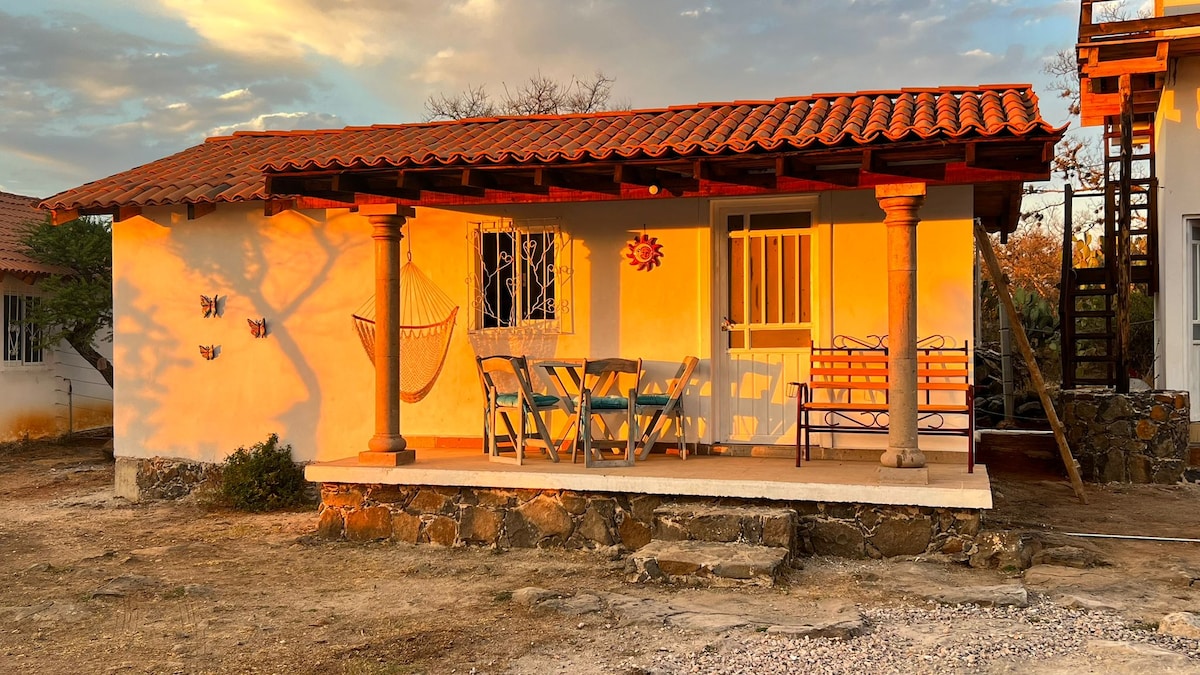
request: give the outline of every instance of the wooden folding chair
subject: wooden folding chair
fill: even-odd
[[[516,356],[489,356],[475,358],[485,393],[484,444],[490,461],[522,464],[527,446],[541,447],[555,463],[559,460],[558,452],[543,415],[559,408],[559,397],[536,393],[532,389],[526,358]],[[503,389],[498,386],[497,379],[501,376],[512,384]],[[498,432],[497,421],[503,423],[505,433]],[[510,451],[514,454],[511,458],[502,453]],[[530,430],[527,424],[531,418],[533,423]]]
[[[637,457],[641,461],[647,458],[662,432],[667,419],[674,419],[676,433],[679,439],[680,459],[686,459],[688,454],[685,422],[686,418],[683,409],[683,394],[699,362],[695,356],[685,357],[675,378],[665,394],[640,394],[636,396],[635,412],[639,417],[647,415],[652,416],[641,433],[638,443],[640,447]]]
[[[635,445],[638,437],[635,399],[639,389],[642,367],[641,358],[636,360],[612,358],[593,361],[585,360],[582,366],[582,385],[575,424],[586,467],[633,466],[635,459]],[[623,440],[608,428],[604,415],[622,414],[627,427],[627,437]],[[606,455],[604,450],[624,450],[623,457],[613,458]],[[601,436],[593,437],[593,421],[601,429]],[[632,387],[622,388],[622,380],[632,380]],[[576,455],[573,449],[572,462]]]

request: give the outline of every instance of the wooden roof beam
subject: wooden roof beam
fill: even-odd
[[[402,170],[397,173],[396,187],[406,192],[417,191],[427,191],[474,197],[482,197],[485,193],[485,189],[462,184],[461,176],[457,174],[441,174],[431,171],[409,170]]]
[[[1090,4],[1084,4],[1081,16],[1081,24],[1079,28],[1079,38],[1083,40],[1087,38],[1176,29],[1196,27],[1200,27],[1200,13],[1193,13],[1100,23],[1091,23],[1091,8]]]
[[[532,175],[497,169],[484,169],[472,167],[462,169],[461,182],[464,186],[529,194],[546,195],[549,191],[549,187],[535,184]]]
[[[355,195],[356,194],[371,195],[394,199],[419,200],[421,195],[420,190],[407,189],[399,187],[387,176],[378,176],[342,173],[334,175],[330,182],[330,190],[334,193]],[[358,202],[357,197],[351,202]]]
[[[867,148],[862,151],[862,171],[868,173],[899,176],[910,178],[937,181],[945,180],[945,162],[938,159],[920,160],[912,160],[897,162],[889,161],[885,153],[877,149]]]
[[[216,208],[216,204],[211,202],[200,202],[196,203],[190,203],[186,204],[187,220],[195,220],[215,212]]]
[[[538,167],[534,169],[533,179],[534,185],[606,194],[620,194],[620,185],[607,177],[595,174],[554,167]]]

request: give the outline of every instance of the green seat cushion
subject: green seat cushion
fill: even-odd
[[[636,396],[636,401],[637,405],[652,406],[665,406],[668,402],[670,398],[667,394],[644,394]]]
[[[620,410],[627,409],[629,405],[629,401],[628,397],[620,396],[600,396],[591,398],[591,410]]]
[[[538,408],[557,404],[560,399],[556,396],[536,393],[532,396],[534,406]],[[511,393],[502,393],[497,395],[496,400],[498,405],[505,406],[516,406],[518,398],[517,392]]]

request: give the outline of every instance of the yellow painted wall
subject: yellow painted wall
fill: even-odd
[[[113,224],[115,325],[114,364],[117,373],[115,427],[117,453],[127,456],[166,456],[218,462],[238,446],[252,444],[274,431],[293,444],[297,458],[312,459],[320,447],[335,455],[354,455],[371,432],[372,373],[351,330],[350,314],[370,293],[372,254],[369,224],[361,217],[344,212],[286,212],[270,218],[262,217],[261,204],[223,206],[209,216],[188,222],[180,209],[147,209],[145,215]],[[200,296],[221,296],[222,317],[202,318]],[[266,318],[270,337],[255,340],[248,330],[247,318]],[[212,362],[202,359],[198,345],[216,345],[219,354]]]
[[[259,205],[223,205],[213,214],[188,222],[180,209],[158,208],[114,225],[116,332],[114,359],[117,372],[116,452],[123,456],[167,456],[217,462],[239,445],[254,443],[273,431],[293,445],[297,458],[328,460],[357,454],[373,432],[373,370],[352,329],[350,316],[373,292],[373,250],[366,218],[344,211],[288,212],[266,219]],[[474,361],[475,354],[520,353],[535,357],[643,357],[648,378],[660,391],[686,354],[703,359],[685,406],[691,419],[712,417],[713,340],[715,333],[714,235],[708,226],[708,201],[663,199],[634,202],[527,205],[456,210],[420,208],[405,228],[405,243],[421,270],[461,307],[445,368],[426,400],[402,406],[402,432],[410,438],[481,436],[482,398]],[[472,222],[499,218],[557,218],[572,241],[568,331],[560,335],[468,330]],[[818,335],[886,331],[886,284],[882,216],[871,191],[822,195],[817,221],[828,243],[820,246],[826,295]],[[932,189],[919,231],[920,332],[969,337],[972,324],[971,189]],[[644,229],[665,247],[662,267],[639,273],[623,256],[625,244]],[[202,319],[199,295],[221,295],[223,316]],[[266,340],[252,339],[245,319],[265,317],[272,332]],[[197,348],[202,344],[218,346],[218,358],[205,362]],[[702,423],[704,443],[714,440],[713,426]]]

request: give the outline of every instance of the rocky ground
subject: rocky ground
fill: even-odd
[[[805,558],[777,587],[727,590],[631,585],[624,581],[624,561],[616,554],[324,542],[313,537],[314,511],[256,515],[206,509],[188,501],[131,505],[111,496],[112,465],[99,449],[85,445],[32,444],[0,447],[0,574],[9,582],[0,586],[0,673],[548,673],[1200,673],[1200,644],[1193,616],[1177,614],[1158,630],[1167,614],[1200,611],[1200,544],[1069,537],[1065,532],[1194,537],[1200,532],[1200,490],[1196,486],[1089,488],[1090,507],[1078,504],[1066,483],[1001,477],[996,481],[997,505],[987,524],[1069,541],[1078,555],[1041,556],[1030,569],[975,569],[945,560],[918,558],[861,561]]]

